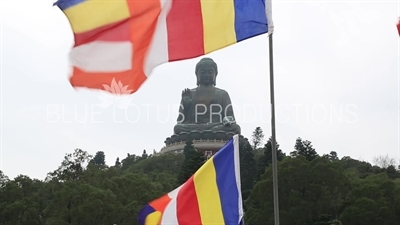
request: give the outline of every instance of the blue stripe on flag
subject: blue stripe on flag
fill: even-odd
[[[155,209],[149,205],[148,204],[139,212],[138,216],[138,220],[139,224],[145,224],[146,217],[150,214],[156,211],[155,210]]]
[[[58,1],[53,4],[56,5],[62,10],[64,10],[68,8],[81,3],[87,0],[58,0]]]
[[[235,29],[237,42],[253,37],[257,35],[263,34],[268,32],[268,23],[265,10],[265,0],[234,0],[235,18]]]
[[[214,155],[213,160],[216,172],[216,177],[218,186],[222,209],[224,217],[225,225],[238,225],[238,218],[240,217],[238,208],[239,202],[239,191],[237,187],[235,174],[235,170],[234,145],[233,138],[229,142]]]

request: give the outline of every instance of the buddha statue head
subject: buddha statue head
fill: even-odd
[[[212,60],[214,59],[209,58],[205,57],[207,58],[202,58],[196,65],[195,72],[197,79],[197,86],[203,85],[207,86],[211,85],[215,86],[216,84],[216,77],[218,73],[218,71],[217,64]]]

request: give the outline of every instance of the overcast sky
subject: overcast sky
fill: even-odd
[[[106,106],[104,99],[112,97],[95,90],[75,90],[68,82],[69,73],[68,54],[73,44],[73,35],[66,17],[58,8],[52,6],[53,0],[2,0],[1,5],[1,148],[0,169],[11,178],[21,174],[44,180],[47,173],[56,169],[60,164],[65,154],[80,148],[94,155],[98,151],[105,151],[107,165],[113,165],[117,157],[125,158],[127,154],[141,154],[143,150],[158,151],[163,147],[165,138],[172,135],[178,113],[177,109],[183,89],[196,87],[194,68],[200,58],[165,64],[158,67],[139,91],[125,101],[131,103],[126,109],[117,103]],[[400,12],[399,1],[291,1],[273,0],[273,17],[275,26],[274,41],[275,97],[277,110],[276,126],[277,142],[285,153],[292,151],[297,137],[311,141],[319,154],[336,151],[340,157],[346,156],[369,161],[375,156],[387,154],[394,158],[400,159],[399,131],[400,39],[395,26]],[[228,91],[234,106],[237,122],[241,126],[243,135],[249,138],[256,127],[260,125],[267,137],[271,134],[270,116],[268,37],[263,35],[207,55],[218,63],[217,86]]]

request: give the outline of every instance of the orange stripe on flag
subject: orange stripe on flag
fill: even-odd
[[[168,194],[165,195],[160,198],[153,201],[148,204],[155,209],[157,211],[163,212],[166,207],[171,200],[171,199],[168,195]]]
[[[129,84],[129,89],[133,89],[133,92],[137,91],[141,84],[145,81],[147,77],[144,72],[144,61],[146,56],[155,31],[156,26],[158,17],[161,11],[161,6],[159,0],[147,0],[145,1],[128,1],[128,6],[130,10],[131,16],[131,39],[133,43],[134,54],[133,55],[133,66],[134,74],[131,78],[131,81],[127,84]]]
[[[127,1],[131,17],[129,18],[130,36],[130,40],[133,46],[132,69],[127,71],[119,72],[106,73],[85,71],[81,69],[74,67],[73,74],[70,80],[72,86],[77,87],[85,87],[106,90],[104,86],[106,85],[110,86],[114,78],[117,83],[121,82],[123,86],[128,85],[128,89],[132,90],[132,93],[137,91],[146,79],[147,77],[144,71],[144,61],[149,49],[149,46],[152,41],[161,7],[159,0],[148,0],[146,1]]]
[[[120,81],[124,86],[130,82],[130,76],[132,75],[132,71],[127,71],[115,73],[90,73],[83,71],[78,68],[74,67],[73,70],[73,75],[70,79],[70,82],[73,87],[89,87],[87,88],[106,90],[104,86],[105,85],[111,86],[112,81],[114,79],[118,82]],[[122,93],[118,93],[116,94],[120,94]],[[127,88],[130,89],[132,88]]]

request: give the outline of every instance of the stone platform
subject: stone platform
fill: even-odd
[[[174,134],[170,137],[166,138],[164,142],[166,146],[168,146],[175,143],[181,142],[185,142],[190,139],[190,140],[194,141],[195,140],[220,140],[227,141],[231,139],[235,134],[236,133],[228,132],[219,132],[207,131],[208,130],[200,132],[198,131],[194,131],[189,133],[185,132],[183,132],[179,134],[178,135]]]
[[[227,141],[223,140],[193,140],[193,146],[199,151],[204,152],[205,155],[212,155],[214,154],[220,149],[224,146]],[[183,141],[179,141],[181,142],[176,142],[167,146],[163,147],[160,152],[161,154],[168,153],[183,153],[183,150],[187,142]]]
[[[173,135],[165,140],[166,145],[162,148],[160,152],[161,154],[168,153],[182,153],[188,139],[191,139],[195,148],[199,151],[204,152],[205,155],[209,156],[214,154],[226,144],[226,142],[230,140],[236,133],[215,132],[209,131],[204,131],[201,132],[182,133],[178,135]],[[243,140],[244,138],[241,134],[238,140]]]

